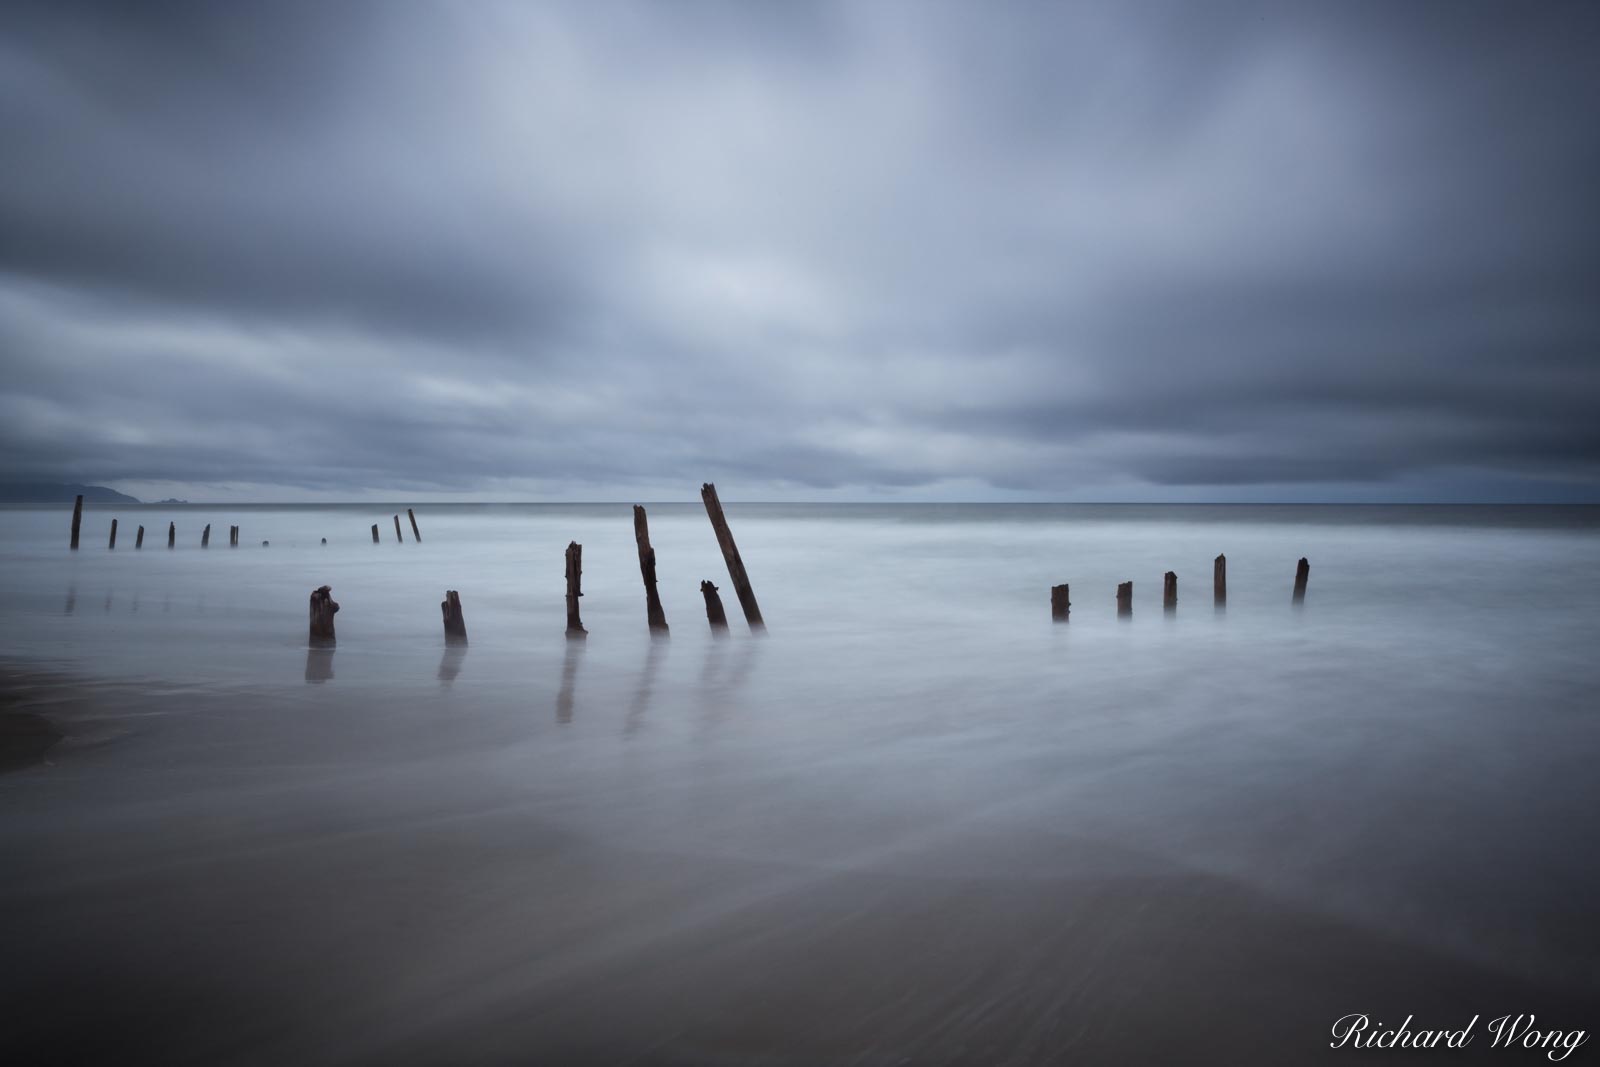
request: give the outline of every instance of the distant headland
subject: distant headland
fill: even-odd
[[[112,503],[135,504],[142,503],[138,499],[103,486],[35,483],[31,484],[0,484],[0,503],[61,503],[72,504],[78,495],[82,495],[87,503]]]

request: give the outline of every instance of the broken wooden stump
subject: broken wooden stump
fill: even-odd
[[[1292,602],[1298,604],[1304,602],[1309,571],[1309,561],[1305,558],[1301,558],[1298,562],[1293,591]]]
[[[168,547],[171,549],[175,548],[175,521],[170,521],[169,526]]]
[[[1132,608],[1132,591],[1133,583],[1129,581],[1117,585],[1117,612],[1119,617],[1126,616],[1131,616]]]
[[[70,548],[76,551],[79,547],[81,522],[84,498],[82,494],[78,494],[76,497],[71,526]]]
[[[398,514],[394,514],[393,518],[397,540],[398,542],[403,544],[403,535]]]
[[[441,605],[446,643],[463,645],[467,643],[467,635],[464,624],[464,619],[458,592],[453,590],[448,590]]]
[[[314,590],[310,595],[309,608],[309,636],[310,644],[315,647],[327,647],[335,645],[334,617],[340,607],[331,597],[331,587],[324,585]]]
[[[420,533],[413,509],[409,508],[407,510],[408,518],[412,529],[415,542],[420,542]]]
[[[144,528],[141,524],[137,530],[135,547],[138,549],[142,549],[142,544],[144,537]]]
[[[372,540],[375,544],[380,542],[379,527],[375,522],[371,527]]]
[[[1069,584],[1062,584],[1051,587],[1051,613],[1053,621],[1067,621],[1070,611]]]
[[[108,549],[114,550],[115,548],[118,526],[118,519],[114,518],[111,522],[108,546]]]
[[[655,552],[650,543],[646,512],[642,506],[634,505],[633,510],[634,528],[641,572],[647,603],[647,623],[652,634],[669,634],[669,628],[665,618],[657,587]]]
[[[579,603],[581,596],[581,564],[582,546],[575,541],[570,543],[565,552],[566,570],[566,592],[567,618],[566,637],[571,638],[586,638],[586,631],[581,622]]]
[[[241,529],[237,524],[230,527],[230,547],[238,547],[240,539]]]
[[[209,539],[211,528],[210,524],[207,523],[203,531],[201,545],[202,548],[208,548],[209,544]]]
[[[722,551],[739,600],[751,632],[763,632],[765,628],[763,619],[749,580],[724,514],[715,487],[712,483],[704,483],[702,487],[702,498]]]
[[[714,635],[725,635],[729,628],[725,612],[716,586],[709,580],[703,580],[700,587],[704,596],[707,616],[710,627]]]
[[[1214,565],[1214,601],[1217,606],[1225,604],[1227,595],[1226,588],[1226,555],[1220,555],[1215,558]]]
[[[1177,604],[1177,576],[1175,572],[1169,571],[1164,574],[1163,608],[1168,613],[1175,612]]]

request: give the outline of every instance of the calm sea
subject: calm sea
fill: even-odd
[[[0,776],[2,995],[28,1022],[10,1036],[26,1050],[139,1051],[168,1062],[602,1062],[1044,1062],[1075,1054],[1177,1054],[1196,1062],[1294,1061],[1324,1048],[1335,1018],[1377,1007],[1441,1026],[1548,1006],[1540,1022],[1595,1029],[1600,988],[1600,702],[1600,510],[1583,508],[1254,506],[782,506],[724,503],[770,632],[749,634],[703,508],[682,504],[648,508],[670,640],[651,641],[627,505],[419,507],[422,542],[396,542],[391,506],[90,507],[79,552],[67,551],[70,508],[0,508],[0,635],[18,710],[45,717],[64,737],[38,761]],[[336,652],[306,649],[307,594],[326,583],[340,605]],[[582,542],[585,642],[565,641],[563,548]],[[471,646],[445,650],[438,602],[459,590]],[[698,588],[705,577],[720,585],[733,632],[712,638]],[[1048,593],[1070,582],[1071,621],[1052,624]],[[1212,560],[1227,555],[1227,607],[1212,605]],[[1290,605],[1297,559],[1311,562],[1306,603]],[[1162,573],[1178,573],[1177,611],[1162,611]],[[1133,581],[1132,617],[1117,618],[1115,585]]]

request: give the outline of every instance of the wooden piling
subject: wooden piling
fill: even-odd
[[[1053,621],[1067,621],[1070,611],[1069,584],[1051,586],[1051,613]]]
[[[201,546],[203,548],[208,548],[209,544],[209,539],[211,528],[211,524],[207,524],[203,530]]]
[[[144,528],[141,524],[137,529],[135,549],[142,549],[142,544],[144,537]]]
[[[1169,571],[1164,574],[1163,608],[1168,613],[1175,612],[1177,604],[1177,576],[1175,572]]]
[[[467,635],[458,591],[448,590],[441,605],[445,638],[447,645],[467,645]]]
[[[579,599],[582,595],[581,588],[581,562],[582,546],[575,542],[570,542],[565,552],[566,570],[566,592],[567,618],[566,637],[571,638],[586,638],[586,631],[581,622]]]
[[[394,514],[393,518],[397,540],[397,542],[403,543],[403,535],[398,514]]]
[[[1292,602],[1298,604],[1304,602],[1309,571],[1309,561],[1305,558],[1301,558],[1298,562],[1293,591]]]
[[[313,591],[310,596],[309,609],[309,641],[313,647],[330,647],[336,644],[334,622],[334,616],[339,609],[339,604],[331,599],[331,587],[324,585]]]
[[[1226,555],[1220,555],[1215,558],[1214,565],[1214,602],[1218,605],[1225,604],[1227,596],[1226,583]]]
[[[230,527],[230,547],[238,548],[240,537],[240,532],[241,528],[237,524]]]
[[[372,542],[376,544],[380,542],[379,528],[378,524],[374,523],[371,527]]]
[[[725,612],[718,593],[718,589],[710,580],[703,580],[700,587],[705,599],[706,611],[710,627],[714,635],[726,635],[729,629]]]
[[[109,536],[108,549],[115,550],[116,539],[118,527],[118,519],[113,518],[111,522],[110,532]]]
[[[408,518],[412,529],[415,542],[420,542],[420,534],[413,509],[409,508],[407,510]]]
[[[168,547],[171,549],[175,548],[175,521],[170,521],[169,526]]]
[[[647,603],[647,620],[651,634],[665,634],[669,633],[657,587],[655,552],[650,543],[646,511],[642,506],[634,505],[633,510],[634,528],[641,572]]]
[[[714,485],[705,482],[702,487],[702,498],[725,559],[730,576],[751,632],[763,632],[765,628],[761,613],[736,545],[728,525]]]
[[[76,551],[79,547],[81,522],[84,498],[82,494],[78,494],[76,498],[71,526],[71,533],[70,548]]]
[[[1117,585],[1117,608],[1118,616],[1131,616],[1132,610],[1132,593],[1133,583],[1129,581]]]

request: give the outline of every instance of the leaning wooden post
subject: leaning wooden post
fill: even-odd
[[[1133,583],[1129,581],[1117,585],[1117,611],[1119,616],[1131,616],[1132,608],[1132,591]]]
[[[420,542],[420,533],[413,509],[408,508],[407,513],[410,524],[413,531],[414,541]]]
[[[135,549],[142,549],[142,544],[144,537],[144,528],[141,524],[137,529]]]
[[[567,620],[566,637],[571,638],[582,638],[586,636],[586,631],[581,622],[579,600],[581,596],[581,562],[582,546],[575,541],[570,543],[565,552],[566,570],[566,590]]]
[[[1226,555],[1220,555],[1215,558],[1214,565],[1214,602],[1218,605],[1224,604],[1227,598],[1226,583]]]
[[[108,548],[112,550],[115,548],[118,525],[118,519],[113,518],[110,529]]]
[[[375,544],[380,543],[379,529],[378,524],[374,523],[371,527],[372,540]]]
[[[467,636],[458,591],[450,590],[445,593],[445,599],[441,604],[444,632],[447,645],[452,644],[467,644]]]
[[[724,515],[715,487],[712,483],[704,483],[702,487],[702,497],[723,554],[740,603],[750,628],[754,632],[762,632],[765,628],[761,613],[736,545]]]
[[[647,621],[651,633],[668,634],[669,630],[659,596],[657,585],[655,553],[650,543],[646,512],[642,506],[635,505],[633,509],[634,527],[641,571],[647,602]]]
[[[1063,584],[1051,587],[1051,613],[1053,621],[1067,621],[1070,612],[1069,585]]]
[[[209,544],[209,537],[211,528],[211,524],[207,524],[203,531],[201,545],[202,548],[208,548]]]
[[[310,644],[315,647],[330,647],[335,645],[334,616],[339,609],[339,604],[331,599],[331,587],[324,585],[311,592],[309,606],[309,636]]]
[[[1177,576],[1175,572],[1169,570],[1164,576],[1163,608],[1168,613],[1175,612],[1177,604]]]
[[[403,543],[403,536],[398,514],[395,514],[393,518],[397,540],[397,542]]]
[[[70,548],[76,551],[79,547],[81,522],[84,498],[82,494],[77,494],[75,503],[71,526],[71,533]]]
[[[1309,561],[1305,558],[1301,558],[1298,562],[1293,591],[1293,603],[1300,603],[1304,602],[1309,571]]]
[[[725,612],[718,593],[718,588],[708,580],[703,580],[700,587],[704,597],[709,625],[714,635],[725,635],[728,631],[728,624]]]
[[[169,521],[169,528],[168,545],[169,549],[173,549],[175,546],[175,521]]]

